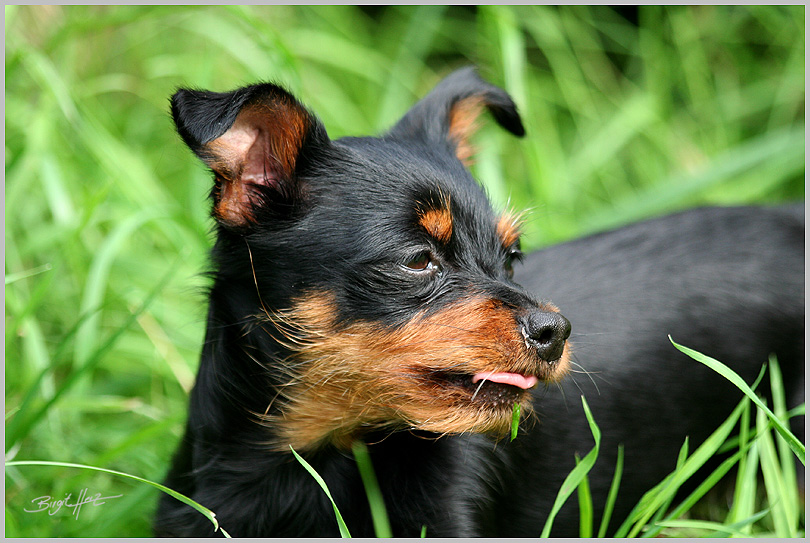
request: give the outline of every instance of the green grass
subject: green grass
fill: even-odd
[[[282,82],[320,115],[332,137],[382,132],[451,69],[471,62],[515,97],[529,136],[517,141],[486,121],[476,141],[480,149],[474,169],[497,205],[531,209],[524,242],[529,249],[669,211],[700,204],[774,203],[804,198],[804,7],[653,7],[640,9],[637,27],[606,7],[389,7],[364,11],[354,7],[6,6],[5,272],[6,276],[6,460],[54,460],[89,465],[161,481],[181,430],[204,329],[204,271],[211,237],[206,197],[211,179],[172,131],[167,98],[181,84],[224,91],[259,79]],[[6,536],[147,536],[158,490],[104,473],[50,466],[6,468]],[[123,497],[84,511],[79,519],[23,512],[38,495],[61,496],[84,489]],[[783,494],[775,480],[783,441],[775,438],[773,449],[751,448],[744,458],[747,481],[766,457],[771,466],[762,491],[775,501]],[[729,526],[757,514],[755,496],[748,493]],[[774,529],[793,523],[790,510]]]

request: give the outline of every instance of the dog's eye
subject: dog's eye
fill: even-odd
[[[514,262],[519,261],[523,258],[523,253],[517,248],[512,248],[508,253],[504,264],[504,268],[510,278],[512,278],[514,274],[513,266]]]
[[[407,269],[420,272],[425,271],[431,271],[437,268],[437,263],[433,260],[429,251],[424,251],[419,253],[406,262],[404,265]]]

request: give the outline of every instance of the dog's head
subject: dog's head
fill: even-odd
[[[557,381],[567,370],[569,324],[550,303],[539,303],[511,281],[513,261],[519,257],[519,219],[511,213],[495,214],[484,193],[465,168],[473,153],[470,141],[480,113],[487,108],[508,131],[521,136],[524,130],[513,102],[504,91],[481,80],[472,68],[453,72],[382,137],[329,139],[320,121],[285,90],[273,84],[255,85],[224,94],[180,89],[172,98],[172,112],[180,136],[214,173],[213,213],[218,225],[217,280],[255,302],[243,319],[248,329],[269,335],[282,349],[260,360],[271,376],[268,394],[276,403],[259,416],[269,423],[276,446],[306,448],[329,442],[344,447],[366,429],[384,427],[418,429],[440,434],[470,432],[505,432],[509,427],[515,402],[530,407],[529,391],[539,382]]]

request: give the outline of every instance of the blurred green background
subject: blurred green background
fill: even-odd
[[[146,7],[6,6],[5,239],[6,459],[74,462],[123,471],[160,482],[180,434],[204,329],[207,252],[211,242],[208,204],[209,176],[173,132],[167,99],[179,85],[223,91],[263,79],[283,83],[321,117],[331,137],[381,133],[450,70],[473,62],[487,79],[509,90],[523,115],[528,137],[517,141],[487,121],[476,140],[480,151],[473,169],[497,205],[531,209],[523,246],[530,249],[688,206],[711,204],[774,203],[804,198],[804,7],[480,7]],[[108,475],[67,468],[15,467],[6,469],[6,536],[148,536],[157,490]],[[83,488],[106,495],[124,495],[98,507],[84,506],[77,520],[64,510],[54,515],[24,512],[38,496],[76,496]]]

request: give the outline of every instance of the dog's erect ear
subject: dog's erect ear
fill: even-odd
[[[328,140],[319,120],[285,90],[273,84],[258,84],[227,93],[180,89],[171,99],[172,115],[179,134],[195,154],[212,169],[215,175],[215,185],[212,192],[214,203],[213,214],[220,223],[231,228],[244,228],[254,222],[256,208],[267,203],[268,197],[287,200],[296,196],[300,189],[296,181],[296,169],[304,147]]]
[[[487,107],[499,124],[514,135],[523,136],[525,132],[514,102],[504,90],[488,83],[480,78],[473,67],[467,67],[454,72],[441,81],[433,90],[409,110],[388,134],[396,138],[419,139],[432,143],[447,142],[451,144],[456,155],[461,161],[467,163],[473,154],[470,138],[476,129],[476,121],[484,107]]]

